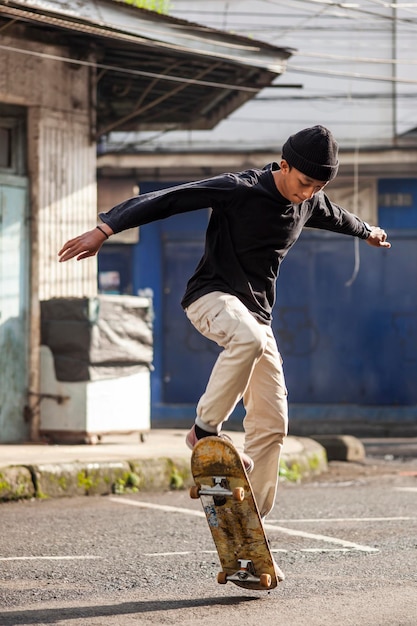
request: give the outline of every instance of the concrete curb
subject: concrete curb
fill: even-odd
[[[328,461],[363,462],[365,461],[366,455],[365,447],[361,441],[355,437],[350,435],[313,435],[312,439],[322,445],[326,450]]]
[[[191,474],[188,461],[181,459],[159,458],[161,459],[142,459],[118,462],[114,461],[105,462],[48,464],[23,466],[12,466],[0,468],[0,502],[31,498],[47,498],[101,495],[132,493],[143,491],[154,491],[186,488],[192,484]]]
[[[293,438],[294,443],[291,451],[282,456],[280,466],[280,477],[285,480],[293,481],[297,482],[303,479],[318,475],[326,471],[328,467],[327,463],[328,459],[325,447],[315,440],[307,438]]]
[[[185,489],[193,484],[190,468],[189,458],[163,457],[159,458],[126,459],[119,461],[75,462],[17,465],[0,468],[0,501],[10,501],[25,498],[48,498],[134,493],[138,492]],[[307,438],[292,438],[291,449],[281,456],[280,473],[281,480],[295,482],[327,471],[327,457],[325,449],[320,443]]]
[[[29,468],[22,466],[12,466],[8,467],[0,468],[0,500],[15,500],[25,498],[30,498],[36,496],[36,488],[34,483],[32,474]]]

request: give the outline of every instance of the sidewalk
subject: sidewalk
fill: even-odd
[[[102,441],[95,445],[0,444],[0,501],[36,497],[56,497],[82,495],[102,495],[113,493],[186,488],[192,484],[190,469],[190,451],[185,444],[186,430],[154,429],[147,434],[145,441],[141,442],[137,434],[104,437]],[[289,479],[296,480],[308,475],[320,473],[328,468],[325,448],[314,440],[302,437],[286,437],[281,460],[281,473]],[[237,448],[242,449],[244,436],[242,432],[229,432]]]

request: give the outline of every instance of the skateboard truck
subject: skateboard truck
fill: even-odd
[[[190,497],[196,499],[202,496],[210,496],[217,498],[233,497],[234,500],[243,501],[245,496],[244,489],[240,487],[230,490],[228,483],[227,478],[222,476],[213,476],[213,486],[203,485],[197,484],[191,487],[190,492]]]
[[[228,483],[226,477],[216,476],[213,479],[213,486],[204,486],[200,487],[199,495],[218,496],[232,496],[233,492],[228,488]]]
[[[225,572],[219,572],[217,580],[221,584],[226,584],[228,581],[237,582],[261,583],[262,587],[269,588],[271,585],[271,575],[264,573],[259,576],[256,575],[255,569],[252,561],[245,559],[237,559],[241,567],[233,574],[229,575]]]

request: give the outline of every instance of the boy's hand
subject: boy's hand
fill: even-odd
[[[59,262],[64,262],[69,260],[77,256],[77,260],[81,260],[95,255],[99,250],[106,239],[106,235],[97,228],[94,228],[73,239],[67,241],[58,253],[59,258]],[[113,233],[108,228],[109,232],[109,235]]]
[[[375,247],[379,247],[390,248],[391,244],[387,240],[387,234],[384,230],[379,227],[372,227],[371,232],[369,236],[366,240],[368,244]]]

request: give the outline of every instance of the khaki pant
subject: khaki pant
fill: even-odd
[[[217,432],[229,417],[238,402],[243,398],[246,414],[244,421],[245,437],[244,451],[254,460],[254,470],[249,477],[262,518],[270,512],[274,504],[278,482],[279,461],[283,440],[287,432],[288,422],[287,393],[281,359],[271,327],[258,322],[237,297],[220,292],[213,292],[200,298],[189,306],[186,311],[187,316],[196,329],[206,337],[214,341],[224,349],[219,355],[214,366],[205,391],[197,406],[197,423],[207,430]]]

